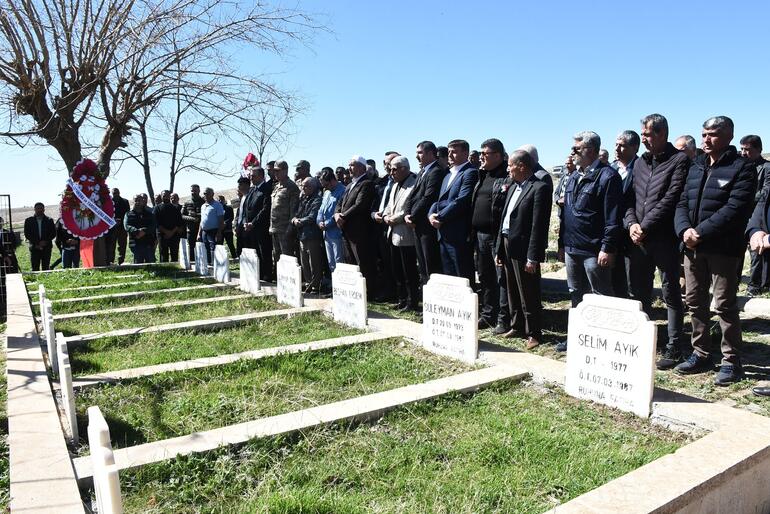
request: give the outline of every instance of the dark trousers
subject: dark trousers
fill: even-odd
[[[473,263],[473,251],[470,242],[454,243],[448,243],[444,237],[439,242],[439,248],[441,257],[443,273],[449,275],[468,278],[470,286],[473,287],[474,281],[473,272],[474,274]]]
[[[393,268],[392,273],[396,286],[396,292],[399,303],[405,303],[408,307],[415,308],[419,305],[419,293],[418,293],[420,282],[417,266],[416,250],[414,246],[397,246],[390,244],[391,256],[391,261]]]
[[[376,296],[374,284],[375,274],[374,255],[370,248],[369,241],[352,241],[345,237],[344,239],[345,245],[346,263],[358,265],[360,270],[366,281],[367,287],[367,295],[370,299]]]
[[[155,262],[154,246],[152,242],[148,244],[140,243],[135,243],[130,249],[133,255],[133,260],[135,264],[147,263],[151,263]]]
[[[514,260],[509,257],[510,253],[507,238],[503,242],[505,257],[503,261],[503,267],[506,277],[511,328],[523,332],[526,337],[532,337],[540,342],[542,338],[542,312],[541,275],[539,265],[535,273],[529,273],[525,271],[526,260]]]
[[[265,232],[258,236],[256,247],[256,249],[260,264],[260,279],[266,281],[273,281],[275,274],[275,263],[273,257],[273,242],[269,233]]]
[[[651,242],[651,241],[642,246],[633,245],[630,255],[631,292],[634,299],[640,301],[645,312],[651,317],[651,309],[654,274],[657,267],[660,273],[662,284],[662,296],[667,308],[668,350],[688,354],[690,350],[681,347],[683,328],[684,308],[681,297],[681,290],[679,280],[681,266],[680,261],[680,254],[676,241]]]
[[[714,305],[722,332],[721,351],[722,349],[722,364],[740,364],[740,349],[742,345],[742,334],[738,307],[736,301],[738,282],[737,270],[742,261],[742,257],[708,254],[697,252],[685,253],[684,266],[686,285],[686,304],[691,314],[693,351],[703,357],[709,357],[711,352],[709,287],[713,284]]]
[[[159,244],[160,262],[170,262],[168,261],[174,262],[178,261],[179,245],[180,237],[177,235],[167,239],[160,235],[159,240]]]
[[[118,220],[116,224],[108,232],[106,238],[106,260],[107,264],[114,264],[116,261],[116,245],[118,250],[118,258],[117,263],[122,264],[125,260],[127,244],[127,233],[123,224],[123,220]]]
[[[300,258],[302,270],[305,282],[307,282],[309,287],[315,291],[319,291],[324,267],[323,253],[325,252],[322,239],[312,239],[310,240],[300,241]]]
[[[385,299],[392,300],[396,295],[393,271],[391,244],[387,236],[386,228],[377,224],[373,234],[376,239],[375,246],[379,259],[376,260],[377,264],[375,267],[377,278],[377,284],[371,284]]]
[[[750,250],[750,262],[749,283],[748,285],[752,292],[758,292],[762,289],[767,289],[770,285],[770,254],[764,254],[760,255],[756,252]],[[742,272],[739,268],[739,274]]]
[[[422,232],[418,230],[415,230],[416,241],[415,248],[418,267],[421,282],[423,285],[427,283],[431,273],[441,273],[442,267],[436,231],[431,227]]]
[[[230,257],[233,258],[237,257],[238,253],[235,247],[233,235],[233,231],[225,231],[223,234],[223,241],[227,246],[230,253]]]
[[[189,253],[192,261],[195,254],[195,248],[198,238],[199,225],[195,224],[197,225],[187,227],[187,237]]]
[[[213,267],[214,260],[213,262],[214,252],[218,242],[216,237],[217,235],[218,229],[211,229],[209,230],[202,230],[201,233],[202,234],[201,241],[206,245],[208,264]]]
[[[476,269],[479,275],[480,289],[480,301],[479,320],[482,320],[491,325],[495,324],[498,318],[499,304],[499,291],[497,271],[494,260],[495,258],[495,238],[492,234],[477,232],[475,236],[475,251]]]
[[[614,266],[611,271],[611,279],[614,296],[621,298],[629,298],[630,286],[631,279],[630,274],[630,259],[627,255],[627,252],[618,252],[615,256]]]
[[[32,271],[46,270],[50,270],[50,265],[52,249],[50,242],[45,248],[41,249],[34,247],[30,247],[30,258]]]
[[[499,304],[497,324],[503,327],[510,327],[510,309],[508,299],[509,290],[508,290],[506,274],[504,267],[496,267],[497,280],[499,291]]]

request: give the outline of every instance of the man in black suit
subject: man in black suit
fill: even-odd
[[[760,257],[770,254],[770,212],[767,211],[770,204],[766,195],[762,195],[759,200],[754,209],[746,230],[746,235],[749,240],[749,244],[750,250]],[[770,397],[770,386],[764,385],[760,385],[753,388],[754,394],[765,397]]]
[[[269,234],[272,182],[265,182],[265,170],[260,167],[254,167],[249,170],[249,176],[251,187],[243,198],[239,213],[238,225],[242,248],[251,248],[256,249],[260,264],[260,279],[271,282],[273,277],[272,254],[272,241]]]
[[[417,160],[421,166],[417,176],[417,180],[411,194],[407,199],[404,208],[405,215],[404,219],[407,225],[413,228],[416,237],[415,246],[421,283],[426,284],[431,273],[441,273],[441,262],[436,229],[431,226],[428,220],[428,212],[432,204],[437,201],[442,181],[446,171],[438,162],[435,143],[429,141],[423,141],[417,145]]]
[[[511,336],[521,331],[527,338],[527,349],[531,349],[539,345],[542,338],[542,314],[540,262],[545,261],[545,252],[547,247],[551,208],[552,182],[535,175],[536,163],[527,151],[517,150],[509,158],[507,171],[514,182],[508,190],[497,245],[497,265],[504,267],[507,285],[509,308],[511,312],[511,332],[507,335]]]
[[[373,253],[370,247],[371,231],[375,228],[370,215],[375,195],[374,182],[366,175],[366,161],[363,157],[356,155],[350,160],[349,167],[352,179],[337,207],[334,217],[335,221],[342,231],[345,245],[346,257],[347,262],[358,265],[367,282],[367,293],[369,297],[374,297],[374,282]]]
[[[45,215],[45,208],[43,203],[39,202],[34,205],[34,216],[27,218],[24,225],[24,234],[29,244],[31,266],[33,271],[46,270],[50,269],[50,264],[52,248],[52,243],[56,236],[56,230],[54,221]]]

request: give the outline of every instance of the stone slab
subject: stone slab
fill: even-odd
[[[243,360],[257,360],[277,355],[290,354],[313,351],[346,346],[385,339],[393,335],[382,332],[371,332],[356,335],[262,349],[246,351],[237,353],[157,365],[147,366],[91,375],[75,377],[73,385],[76,389],[104,383],[111,383],[129,379],[169,372],[201,368],[221,365]]]
[[[458,359],[471,364],[475,362],[478,352],[478,301],[477,296],[470,287],[468,279],[440,274],[432,274],[428,282],[423,288],[423,320],[422,343],[425,349],[434,353]]]
[[[54,315],[53,320],[61,320],[112,314],[151,310],[170,307],[195,305],[230,301],[247,298],[254,296],[250,294],[236,294],[238,295],[219,296],[210,298],[206,298],[187,300],[183,300],[158,304],[141,305],[90,311],[83,311],[71,313]],[[266,288],[262,296],[267,296],[274,293],[273,288]]]
[[[650,416],[654,382],[657,329],[654,324],[642,310],[641,303],[637,301],[592,294],[587,294],[579,305],[569,311],[566,392],[574,397],[593,401],[646,417]]]
[[[301,307],[260,312],[198,320],[145,327],[139,327],[115,330],[101,333],[84,334],[66,337],[67,344],[71,347],[83,342],[108,337],[116,337],[184,329],[221,328],[235,325],[252,320],[270,317],[287,316],[310,312],[315,312],[319,309],[312,307]]]
[[[223,445],[238,444],[256,438],[290,433],[320,425],[347,420],[364,420],[380,416],[384,413],[400,406],[439,397],[451,392],[466,392],[473,391],[504,379],[522,379],[528,375],[521,370],[505,366],[498,366],[468,372],[422,383],[297,411],[170,439],[119,449],[114,452],[116,465],[120,470],[170,459],[176,456],[211,450]],[[79,481],[89,477],[92,473],[88,456],[73,460]]]
[[[7,339],[8,434],[10,473],[10,507],[12,512],[39,513],[84,513],[82,502],[51,389],[24,282],[20,273],[6,276],[6,285],[8,294],[6,335]]]
[[[195,246],[195,262],[194,266],[195,272],[202,276],[206,276],[209,275],[209,269],[208,256],[205,244],[201,242],[197,242]]]
[[[302,275],[301,268],[295,257],[284,254],[280,256],[277,266],[277,277],[276,281],[277,289],[276,297],[278,302],[296,307],[302,307],[304,299],[302,293]]]
[[[260,275],[260,264],[258,256],[255,249],[249,248],[243,248],[239,260],[240,284],[239,286],[241,290],[254,294],[259,293],[261,288]]]
[[[196,286],[187,286],[183,287],[154,290],[119,293],[76,298],[68,298],[53,300],[52,303],[74,303],[84,301],[88,301],[115,298],[130,298],[139,297],[147,295],[180,292],[201,289],[227,287],[234,285],[233,283],[229,284],[213,283],[215,284],[207,284]],[[37,302],[33,302],[32,305],[37,305]]]
[[[365,328],[367,324],[367,288],[366,281],[357,265],[338,263],[332,275],[332,311],[334,319],[339,322],[357,328]]]
[[[215,248],[213,258],[214,261],[213,266],[213,275],[216,281],[222,283],[230,283],[229,257],[227,248],[222,245],[216,245]]]
[[[186,271],[191,269],[191,262],[189,252],[189,243],[186,238],[180,238],[179,244],[178,257],[178,263],[181,269],[186,270]]]

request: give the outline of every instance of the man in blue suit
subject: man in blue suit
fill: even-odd
[[[428,214],[429,223],[438,231],[439,247],[444,274],[468,278],[470,283],[474,282],[473,252],[470,239],[472,211],[471,204],[473,190],[478,178],[478,170],[468,161],[469,151],[469,143],[463,140],[453,140],[448,144],[450,168],[443,178],[437,202],[432,205]]]

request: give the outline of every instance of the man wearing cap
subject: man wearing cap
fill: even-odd
[[[306,178],[310,177],[310,163],[306,160],[300,160],[295,166],[294,181],[301,191],[303,183]]]
[[[370,216],[371,206],[375,196],[374,182],[366,175],[367,166],[365,158],[359,155],[354,155],[349,162],[349,168],[353,181],[348,185],[344,195],[338,203],[334,217],[335,221],[342,231],[345,243],[346,257],[347,262],[358,265],[367,282],[367,296],[374,297],[373,254],[369,245],[373,223]]]

